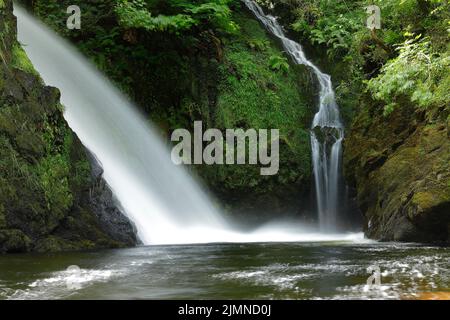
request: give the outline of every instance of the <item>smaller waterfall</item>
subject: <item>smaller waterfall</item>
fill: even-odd
[[[312,69],[318,80],[320,87],[320,96],[318,112],[315,114],[311,129],[311,137],[312,157],[315,181],[317,203],[320,227],[322,231],[335,231],[337,223],[338,209],[339,205],[338,201],[340,170],[342,154],[342,142],[344,138],[344,130],[343,125],[340,119],[339,109],[335,100],[335,95],[330,76],[320,71],[319,68],[306,58],[302,46],[298,43],[286,37],[282,28],[275,17],[265,14],[260,6],[254,0],[243,0],[246,5],[266,28],[266,29],[280,40],[287,53],[291,56],[295,63],[305,65]]]

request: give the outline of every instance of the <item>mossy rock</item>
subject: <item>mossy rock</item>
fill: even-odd
[[[449,130],[446,120],[445,110],[440,110],[445,114],[434,118],[435,109],[416,113],[414,107],[406,102],[387,118],[379,112],[383,107],[366,97],[366,107],[355,120],[345,143],[345,171],[349,182],[355,187],[359,206],[365,217],[365,230],[368,237],[389,241],[449,242],[448,227],[450,223],[450,189],[448,185],[450,174],[450,147]],[[371,121],[361,121],[369,117]]]
[[[302,66],[292,64],[286,70],[272,70],[271,57],[284,57],[280,43],[272,39],[260,24],[242,8],[241,12],[235,12],[233,18],[240,27],[240,33],[223,38],[223,59],[219,67],[219,81],[216,104],[212,113],[212,127],[224,130],[228,128],[255,129],[280,129],[280,170],[276,176],[260,176],[260,166],[251,165],[198,167],[198,170],[212,188],[225,202],[230,204],[232,211],[253,212],[257,215],[261,215],[261,209],[272,214],[282,214],[293,210],[299,198],[306,193],[310,186],[311,170],[309,126],[315,109],[314,81],[309,70]]]
[[[134,244],[133,241],[124,243],[112,239],[100,225],[89,196],[89,191],[95,181],[91,175],[91,166],[84,147],[69,127],[62,114],[63,109],[59,101],[60,94],[57,89],[45,86],[18,42],[15,33],[15,19],[12,13],[12,1],[6,0],[0,14],[0,63],[0,252],[54,251],[114,247]],[[73,224],[65,223],[70,219],[76,220]]]
[[[15,68],[17,68],[27,73],[36,75],[37,76],[38,74],[35,69],[25,52],[22,48],[17,42],[13,47],[12,50],[12,55],[11,66]]]
[[[0,229],[0,253],[11,253],[28,252],[32,247],[32,240],[20,230],[17,229],[3,230]]]

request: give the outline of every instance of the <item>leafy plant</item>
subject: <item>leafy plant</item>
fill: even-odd
[[[142,0],[119,0],[116,6],[116,12],[118,15],[122,26],[129,28],[142,28],[151,31],[165,31],[177,33],[188,30],[205,22],[205,21],[216,27],[227,32],[232,32],[237,30],[236,24],[230,19],[231,11],[228,4],[232,0],[215,0],[201,3],[185,0],[170,0],[165,4],[175,13],[170,15],[162,14],[153,15],[146,1]]]
[[[277,55],[272,55],[269,59],[269,64],[271,69],[277,71],[288,72],[289,68],[288,58]]]
[[[406,96],[415,104],[421,108],[427,108],[434,104],[438,105],[445,104],[449,105],[450,101],[449,92],[441,87],[448,85],[449,81],[450,56],[448,52],[440,54],[434,54],[429,38],[421,38],[419,36],[408,40],[398,47],[399,54],[398,57],[390,61],[383,67],[380,75],[367,82],[368,89],[373,95],[377,99],[385,102],[384,114],[388,116],[398,105],[397,99],[401,96]]]
[[[262,51],[266,50],[269,46],[269,41],[265,40],[257,39],[249,39],[247,43],[250,48],[258,51]]]
[[[185,14],[180,14],[169,16],[163,15],[159,15],[155,17],[146,9],[145,1],[137,0],[132,1],[122,0],[117,4],[116,11],[120,19],[122,26],[129,28],[142,28],[151,31],[177,31],[189,29],[197,22],[190,16]]]
[[[347,4],[342,1],[336,1],[336,4],[330,5],[328,1],[315,1],[299,1],[295,9],[293,10],[296,17],[295,21],[292,25],[292,29],[307,36],[313,45],[326,45],[328,57],[333,58],[344,55],[350,50],[354,33],[364,28],[362,21],[363,7],[358,10],[349,11]]]

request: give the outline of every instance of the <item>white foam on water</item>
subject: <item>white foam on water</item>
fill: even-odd
[[[15,290],[14,292],[9,291],[7,298],[8,300],[47,299],[65,299],[77,293],[77,291],[84,289],[95,284],[108,282],[113,278],[123,275],[125,273],[120,270],[108,269],[103,270],[89,269],[80,269],[77,273],[72,270],[65,270],[51,273],[48,277],[38,279],[28,284],[27,288]]]

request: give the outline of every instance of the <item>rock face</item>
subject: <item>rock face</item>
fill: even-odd
[[[382,107],[367,99],[362,104],[366,106],[354,120],[345,145],[345,168],[347,179],[355,189],[359,206],[365,218],[365,231],[368,237],[386,241],[448,242],[450,225],[450,144],[449,115],[445,108],[419,112],[406,102],[387,118],[382,115]]]
[[[36,251],[48,251],[71,250],[106,247],[116,247],[136,244],[133,227],[113,205],[109,190],[103,185],[103,189],[97,188],[102,179],[97,175],[94,180],[91,175],[92,170],[84,148],[76,136],[69,128],[62,115],[62,107],[59,102],[59,90],[45,86],[16,39],[16,22],[12,12],[12,2],[8,0],[0,0],[0,248],[0,253]]]
[[[126,217],[121,209],[118,201],[114,196],[110,188],[103,178],[103,169],[101,165],[94,155],[87,150],[87,154],[91,167],[91,177],[94,182],[90,191],[90,203],[101,227],[112,239],[130,245],[136,244],[137,240],[136,236],[137,230],[127,217]]]

